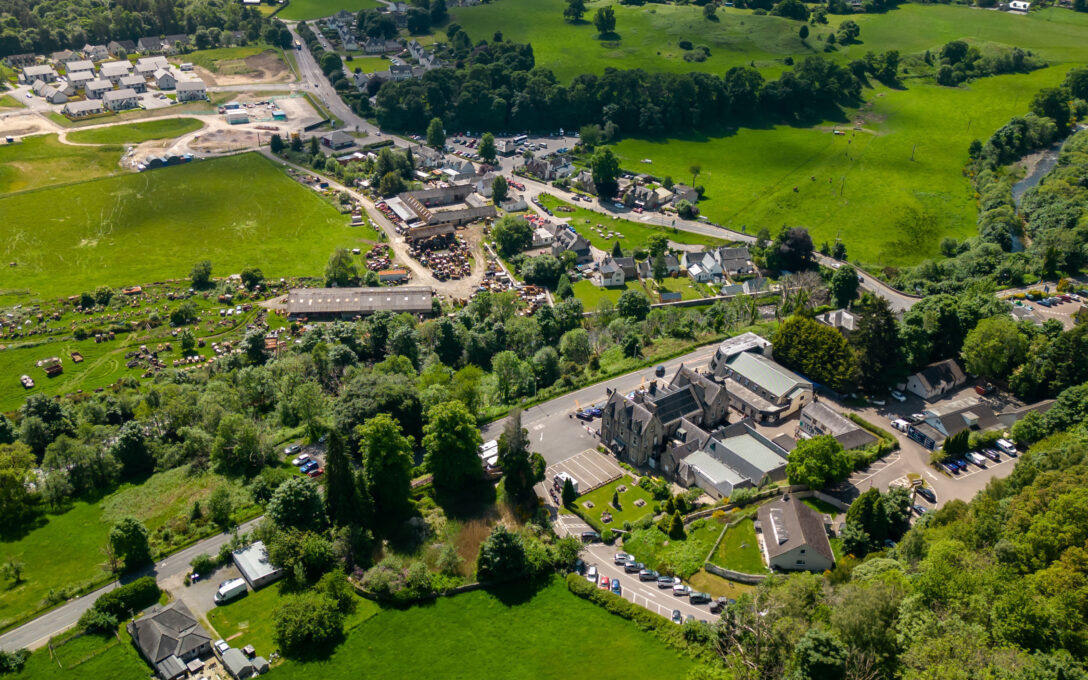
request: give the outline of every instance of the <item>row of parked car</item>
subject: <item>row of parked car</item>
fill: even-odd
[[[300,472],[312,478],[316,478],[324,474],[324,469],[317,460],[312,458],[309,454],[301,453],[301,446],[297,444],[291,444],[284,449],[287,456],[294,456],[291,461],[294,466],[298,468]]]
[[[1017,452],[1013,443],[1007,440],[1001,439],[996,442],[997,448],[984,448],[977,451],[966,452],[963,458],[951,458],[946,460],[941,464],[944,469],[951,474],[956,474],[969,469],[968,462],[980,468],[987,468],[987,461],[998,463],[1002,461],[1001,453],[1005,453],[1010,458],[1017,458]]]

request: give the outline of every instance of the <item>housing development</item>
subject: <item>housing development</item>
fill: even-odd
[[[900,0],[655,0],[378,0],[136,0],[119,3],[15,0],[0,4],[0,576],[0,680],[248,680],[252,678],[546,678],[734,680],[1076,680],[1088,675],[1088,125],[1088,7],[1083,0],[935,3]]]

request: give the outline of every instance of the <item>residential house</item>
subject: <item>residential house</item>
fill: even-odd
[[[696,203],[698,200],[698,193],[694,188],[684,184],[677,184],[672,187],[673,196],[672,201],[674,205],[681,200],[686,200],[692,203]]]
[[[139,38],[136,44],[136,51],[141,54],[160,54],[163,50],[163,41],[162,37],[152,36]]]
[[[601,442],[620,457],[635,465],[649,465],[671,474],[677,469],[676,462],[703,446],[708,436],[704,428],[713,429],[724,422],[728,411],[728,397],[725,387],[702,374],[681,366],[668,385],[659,387],[657,380],[652,381],[647,389],[636,391],[629,397],[617,390],[612,392],[602,411]]]
[[[762,553],[768,567],[773,570],[822,572],[833,568],[835,561],[827,533],[827,524],[822,514],[806,505],[792,494],[784,494],[780,498],[761,506],[757,512],[756,531]]]
[[[687,270],[689,276],[695,281],[701,283],[706,283],[720,279],[722,272],[721,266],[718,262],[713,253],[705,252],[684,252],[681,259],[681,266]]]
[[[637,264],[633,257],[622,257],[614,259],[615,263],[621,268],[626,280],[636,280],[638,276]]]
[[[355,145],[355,139],[347,133],[341,130],[337,130],[325,134],[321,136],[320,141],[323,146],[334,150],[347,148]]]
[[[736,489],[757,487],[764,483],[784,481],[787,462],[787,450],[761,434],[745,420],[725,427],[710,435],[701,448],[680,460],[677,469],[677,481],[686,487],[698,486],[715,499],[729,498]]]
[[[459,162],[456,158],[451,158],[451,163],[441,169],[442,179],[452,184],[459,184],[468,181],[474,181],[476,178],[476,167],[469,161],[463,161]]]
[[[557,231],[552,247],[552,254],[559,258],[563,252],[570,251],[575,253],[576,259],[575,264],[583,264],[591,261],[591,253],[589,241],[568,227]]]
[[[84,90],[87,84],[95,79],[95,75],[89,71],[79,71],[81,72],[69,73],[67,77],[68,83],[70,84],[78,90]]]
[[[188,80],[178,81],[175,86],[177,101],[182,102],[208,99],[205,83],[197,78],[193,80]]]
[[[120,79],[125,76],[130,74],[132,66],[126,59],[125,61],[114,61],[101,64],[99,68],[99,77],[103,79],[107,79],[115,85],[119,84]]]
[[[802,407],[798,429],[798,435],[803,438],[825,435],[831,435],[847,450],[867,447],[878,442],[877,437],[834,410],[823,402],[814,401]]]
[[[180,52],[182,48],[189,46],[192,42],[187,34],[173,34],[163,37],[163,49],[164,53],[172,55]]]
[[[86,83],[85,88],[86,97],[93,99],[101,99],[104,94],[113,89],[113,85],[110,81],[102,79],[96,79]]]
[[[491,198],[493,195],[493,185],[496,175],[493,173],[487,173],[480,177],[476,178],[474,184],[476,192],[486,198]]]
[[[47,84],[57,81],[59,76],[54,68],[49,65],[32,65],[24,68],[20,74],[19,79],[22,83],[33,85],[36,81],[40,80]]]
[[[770,291],[770,283],[766,278],[760,277],[747,280],[743,282],[743,290],[746,295],[755,295],[765,293]]]
[[[63,108],[61,112],[71,118],[79,118],[103,113],[104,109],[101,102],[95,99],[80,100],[82,101],[68,102]]]
[[[132,40],[122,40],[120,41],[112,41],[107,44],[107,49],[108,55],[117,58],[123,58],[137,51],[137,46]]]
[[[177,79],[171,71],[164,69],[159,69],[154,72],[153,77],[157,88],[161,90],[174,90],[177,84]]]
[[[51,104],[65,104],[68,100],[68,96],[62,91],[53,85],[47,84],[41,80],[36,80],[33,86],[33,91]]]
[[[623,286],[626,279],[623,268],[610,256],[603,259],[599,266],[599,270],[601,286],[606,287]]]
[[[532,248],[550,247],[554,243],[556,231],[560,229],[566,230],[565,225],[554,225],[549,223],[542,226],[535,227],[532,240]]]
[[[398,41],[390,39],[370,38],[363,45],[364,51],[368,54],[381,54],[389,52],[395,52],[401,50],[402,46]]]
[[[646,185],[634,184],[630,184],[622,195],[622,201],[625,206],[640,208],[647,210],[654,210],[659,207],[658,196],[653,188]]]
[[[839,309],[816,315],[815,320],[820,323],[837,329],[844,335],[848,336],[857,329],[860,318],[859,316],[846,309]]]
[[[124,76],[119,80],[119,88],[129,88],[133,90],[137,93],[143,93],[147,91],[147,83],[143,75],[132,74],[130,75]]]
[[[748,247],[742,246],[738,247],[722,247],[712,252],[713,256],[718,263],[723,274],[731,277],[751,275],[756,272]]]
[[[145,77],[151,77],[158,69],[169,69],[169,63],[164,56],[158,56],[144,57],[137,60],[134,67],[135,73]]]
[[[664,256],[664,261],[667,274],[671,276],[677,275],[680,270],[680,262],[676,255],[667,252]]]
[[[78,53],[68,49],[54,52],[50,55],[50,60],[56,64],[66,64],[71,61],[77,61],[82,59],[82,56]]]
[[[186,665],[189,661],[211,653],[211,638],[181,599],[162,607],[156,607],[151,613],[127,623],[126,628],[133,642],[161,680],[170,680],[186,677],[188,673]]]
[[[563,155],[554,154],[543,157],[535,157],[527,163],[526,168],[528,172],[545,181],[553,181],[560,178],[568,176],[572,173],[574,168],[568,157]]]
[[[656,203],[659,208],[667,205],[671,203],[674,195],[672,191],[662,186],[658,186],[654,191],[656,198]]]
[[[390,77],[395,82],[403,81],[412,78],[412,67],[407,64],[391,64],[389,68]]]
[[[138,107],[138,94],[131,88],[126,88],[113,91],[105,92],[102,96],[103,105],[108,109],[114,111],[126,110]]]
[[[84,57],[89,60],[96,61],[101,61],[107,59],[110,55],[107,45],[97,44],[99,45],[93,45],[88,43],[84,45],[81,51]]]
[[[587,170],[581,170],[575,177],[573,182],[576,187],[595,196],[597,192],[595,184],[593,180],[591,171]]]
[[[930,365],[909,377],[906,386],[907,391],[928,401],[932,401],[961,386],[966,382],[966,376],[954,359],[948,359]]]
[[[776,363],[770,357],[770,343],[759,336],[747,333],[742,336],[728,340],[719,347],[711,361],[709,368],[718,380],[724,383],[730,395],[731,405],[737,410],[759,423],[774,424],[790,416],[812,401],[814,392],[812,383]]]
[[[74,59],[66,63],[66,73],[69,74],[82,71],[94,71],[94,64],[92,60]]]
[[[1005,424],[991,406],[973,395],[968,397],[929,407],[923,413],[925,419],[908,427],[907,435],[929,449],[935,449],[942,445],[945,439],[956,435],[965,430],[980,432],[1003,429]]]
[[[500,207],[507,212],[520,212],[528,209],[528,204],[522,194],[512,194],[500,203]]]
[[[33,53],[21,53],[5,56],[4,61],[5,65],[14,68],[24,68],[35,65],[37,62],[37,55]]]

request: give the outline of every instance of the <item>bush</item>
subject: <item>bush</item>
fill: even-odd
[[[101,595],[92,607],[120,619],[128,616],[131,611],[139,611],[157,602],[162,593],[153,577],[146,576]]]
[[[21,670],[30,654],[27,649],[19,649],[13,652],[9,652],[4,650],[0,650],[0,674],[11,673],[17,672]]]
[[[275,638],[286,656],[309,654],[329,648],[343,636],[343,615],[334,600],[324,595],[311,593],[290,597],[277,609],[274,615]]]
[[[91,632],[100,632],[105,633],[115,631],[119,623],[117,616],[101,610],[96,607],[92,606],[81,615],[78,623],[78,627]]]
[[[216,569],[218,565],[215,559],[206,553],[202,553],[193,559],[190,564],[194,574],[207,575],[211,573]]]

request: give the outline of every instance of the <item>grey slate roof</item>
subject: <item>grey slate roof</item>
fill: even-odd
[[[939,389],[941,383],[955,385],[962,384],[967,378],[954,359],[948,359],[930,365],[915,374],[918,379],[927,390]]]
[[[728,360],[730,367],[739,375],[758,385],[771,394],[779,398],[787,395],[794,390],[801,387],[812,387],[811,383],[793,372],[761,355],[750,352],[741,352]]]
[[[767,551],[771,559],[802,545],[815,551],[834,563],[834,558],[821,515],[807,506],[794,496],[790,495],[761,506],[757,514],[762,530]]]
[[[128,625],[129,632],[145,657],[152,663],[156,665],[171,656],[181,658],[210,643],[210,637],[184,603],[178,600],[146,616],[137,619]]]

